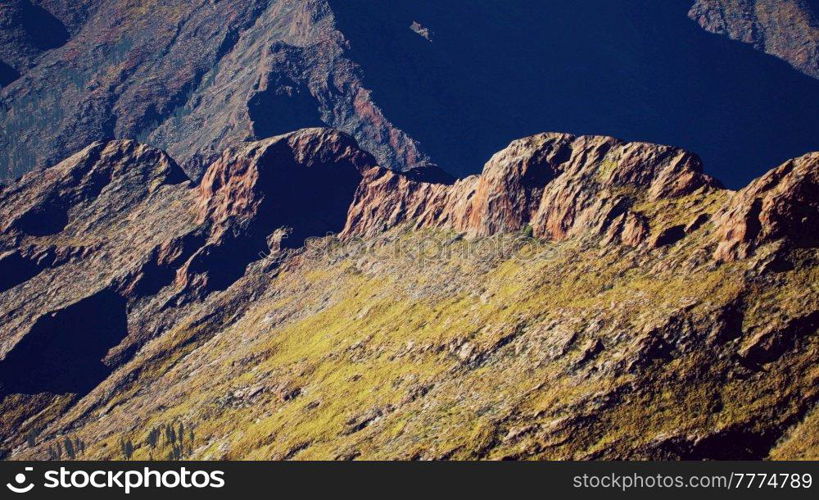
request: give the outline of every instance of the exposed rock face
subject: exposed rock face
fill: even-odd
[[[130,319],[142,318],[149,323],[156,320],[166,301],[183,302],[226,287],[243,275],[245,267],[277,249],[269,247],[268,237],[283,227],[289,228],[290,236],[281,243],[285,247],[301,246],[305,238],[338,231],[343,227],[347,208],[364,169],[376,163],[370,155],[361,151],[350,136],[326,129],[310,129],[230,149],[209,168],[202,183],[195,189],[177,164],[164,152],[130,141],[97,142],[52,168],[31,172],[0,192],[0,268],[3,272],[2,292],[25,282],[51,283],[78,273],[67,286],[50,287],[34,301],[23,290],[4,301],[4,311],[9,314],[0,349],[5,353],[25,332],[36,317],[93,294],[110,289],[135,302],[166,287],[168,295]],[[146,338],[144,332],[126,339],[125,344],[139,343]]]
[[[734,196],[728,207],[716,217],[716,223],[719,228],[720,243],[715,252],[715,258],[723,260],[733,260],[746,257],[762,244],[784,239],[790,247],[811,247],[819,244],[819,153],[812,153],[786,163],[753,182]]]
[[[636,244],[647,234],[631,208],[641,200],[652,202],[717,189],[719,184],[703,172],[697,156],[675,148],[641,143],[626,143],[610,137],[591,136],[577,137],[566,134],[542,134],[514,142],[487,162],[482,174],[457,181],[453,184],[416,181],[403,174],[377,169],[367,172],[351,208],[344,235],[369,236],[409,220],[416,227],[449,228],[476,236],[484,236],[531,227],[535,236],[560,241],[570,236],[609,231],[614,226],[622,226],[626,240]]]
[[[0,372],[0,394],[25,393],[16,399],[25,412],[15,414],[24,419],[49,405],[58,408],[72,399],[63,392],[83,394],[107,377],[119,358],[140,338],[138,305],[127,315],[126,304],[139,298],[127,282],[161,280],[161,276],[149,275],[152,267],[152,250],[174,235],[182,234],[192,226],[193,214],[179,206],[192,203],[188,178],[167,154],[129,140],[93,144],[50,169],[34,171],[6,187],[0,195],[0,292],[3,296],[1,308],[0,351],[5,363]],[[7,425],[21,425],[11,416]],[[32,375],[21,381],[22,372]]]
[[[337,197],[342,203],[327,214],[333,215],[343,211],[349,203],[352,192],[360,181],[361,171],[376,164],[374,158],[361,150],[351,137],[328,129],[307,129],[289,135],[284,139],[274,138],[229,149],[208,170],[199,187],[199,222],[210,220],[218,230],[217,238],[224,233],[226,223],[232,219],[247,220],[263,215],[277,216],[293,208],[294,204],[303,204],[308,201],[319,205]],[[309,189],[303,193],[297,189]]]
[[[402,224],[417,228],[451,229],[475,237],[522,230],[529,226],[534,236],[554,241],[589,235],[605,235],[607,241],[620,241],[633,247],[644,243],[656,248],[677,242],[711,220],[718,244],[713,257],[723,262],[749,257],[755,249],[765,244],[785,240],[788,247],[814,247],[817,242],[819,211],[819,154],[813,153],[789,161],[735,193],[725,190],[711,177],[704,174],[698,157],[679,149],[643,143],[627,143],[608,137],[591,136],[577,137],[566,134],[542,134],[516,141],[488,161],[481,176],[472,176],[455,182],[427,181],[409,173],[398,173],[376,168],[366,172],[350,209],[343,235],[369,237]],[[731,200],[716,212],[697,212],[693,203],[691,218],[670,226],[644,214],[643,207],[696,194],[700,198],[728,196]]]
[[[50,169],[31,172],[6,188],[0,195],[0,243],[6,254],[0,261],[4,272],[16,271],[19,277],[5,284],[2,312],[4,323],[0,352],[8,352],[26,333],[38,318],[106,290],[125,293],[120,286],[131,274],[148,265],[152,249],[167,239],[183,233],[195,219],[189,209],[173,210],[176,203],[189,204],[193,201],[188,179],[174,161],[163,152],[131,141],[97,142]],[[21,283],[42,288],[42,293],[31,295],[21,291],[9,292]]]
[[[275,251],[269,238],[278,228],[289,228],[288,236],[273,246],[294,248],[302,246],[306,238],[340,231],[344,224],[347,207],[361,178],[361,171],[375,164],[373,157],[360,150],[352,137],[325,129],[311,129],[229,149],[208,169],[198,189],[197,208],[197,222],[208,228],[207,241],[178,272],[177,283],[184,287],[193,284],[197,287],[224,288],[242,275],[247,264],[258,259],[266,252]]]
[[[819,12],[815,11],[816,5],[804,0],[697,0],[689,13],[689,17],[697,22],[705,29],[752,45],[757,49],[780,58],[788,62],[795,68],[815,78],[819,78]]]
[[[109,216],[131,208],[164,184],[176,184],[188,180],[183,172],[169,156],[155,149],[130,141],[96,142],[51,169],[29,173],[3,191],[4,204],[0,212],[1,227],[5,236],[45,236],[62,232],[72,221],[90,228],[100,221],[87,217],[78,217],[71,214],[71,210],[78,211],[83,210],[82,204],[94,201],[107,190],[117,191],[103,202]]]
[[[816,287],[818,153],[790,161],[738,192],[727,191],[702,172],[697,156],[675,148],[596,137],[542,134],[516,141],[489,161],[482,175],[454,181],[430,166],[401,174],[383,169],[346,134],[326,129],[309,129],[226,149],[195,186],[165,152],[130,141],[97,142],[50,169],[34,171],[0,189],[0,450],[14,458],[224,458],[707,459],[815,456],[815,449],[789,452],[819,399],[816,365],[819,291]],[[512,253],[485,253],[475,248],[505,233],[513,234]],[[325,236],[326,248],[303,248],[304,239],[343,229],[343,237]],[[157,439],[158,428],[187,429],[180,441]],[[444,251],[431,257],[411,251],[433,242]]]
[[[401,169],[426,162],[416,143],[391,124],[373,102],[357,65],[346,57],[347,41],[335,28],[333,15],[324,0],[222,0],[178,0],[158,2],[107,0],[80,2],[60,0],[16,0],[0,9],[0,85],[0,128],[0,178],[14,178],[33,168],[52,164],[94,141],[111,137],[136,138],[168,151],[195,180],[225,148],[239,142],[279,135],[301,127],[328,124],[349,132],[386,167]],[[43,41],[36,37],[58,30],[27,31],[20,19],[33,10],[61,27],[64,39]]]

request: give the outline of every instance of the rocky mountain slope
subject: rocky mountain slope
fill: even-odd
[[[392,459],[816,458],[818,328],[819,324],[819,152],[789,161],[738,192],[728,191],[703,172],[697,156],[675,148],[600,137],[542,134],[516,141],[489,161],[481,175],[455,181],[429,168],[401,174],[384,169],[348,135],[327,129],[309,129],[228,149],[209,165],[200,183],[191,182],[168,154],[132,141],[98,142],[53,167],[27,175],[0,190],[0,439],[9,458]]]
[[[335,27],[334,17],[325,0],[175,0],[171,1],[113,0],[13,0],[0,8],[0,178],[14,178],[37,166],[50,165],[94,141],[112,138],[136,138],[166,150],[181,162],[183,169],[195,179],[224,148],[243,140],[264,138],[307,126],[327,124],[351,133],[387,167],[401,169],[426,162],[416,143],[391,124],[373,102],[357,65],[346,57],[348,42]]]
[[[758,49],[787,61],[795,68],[812,77],[819,78],[819,2],[808,0],[697,0],[689,12],[689,17],[697,22],[705,29],[752,45]]]

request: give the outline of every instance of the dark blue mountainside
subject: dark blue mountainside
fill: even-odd
[[[756,51],[750,46],[705,32],[685,15],[691,1],[620,0],[616,1],[550,2],[527,0],[500,2],[405,0],[378,2],[367,0],[332,0],[340,31],[351,40],[351,58],[361,64],[375,100],[397,126],[419,141],[426,152],[445,169],[459,176],[478,172],[489,156],[513,139],[546,130],[588,134],[600,134],[680,146],[700,154],[709,172],[731,187],[740,186],[784,160],[819,148],[819,82],[793,70],[787,63]],[[433,32],[431,43],[408,28],[414,20]]]

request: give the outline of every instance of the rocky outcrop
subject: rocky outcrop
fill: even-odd
[[[225,288],[245,273],[245,266],[264,255],[285,248],[296,248],[302,246],[306,238],[338,232],[344,226],[346,210],[361,178],[361,172],[375,164],[373,157],[361,150],[350,136],[327,129],[310,129],[229,149],[209,168],[197,190],[197,222],[207,229],[206,240],[177,273],[177,284],[183,289],[194,286],[199,292]],[[275,242],[270,239],[281,228],[287,228],[287,232]]]
[[[306,238],[342,229],[348,204],[360,179],[360,171],[375,164],[371,156],[361,151],[348,135],[323,129],[313,129],[237,147],[226,152],[210,169],[200,186],[194,187],[176,163],[164,152],[130,141],[97,142],[52,168],[30,172],[0,192],[0,291],[4,296],[0,314],[5,323],[0,332],[0,354],[11,350],[40,318],[99,293],[113,293],[128,301],[130,309],[128,335],[108,354],[116,360],[152,336],[157,328],[176,317],[176,310],[163,317],[168,302],[187,302],[226,287],[242,275],[246,266],[271,252],[267,238],[281,227],[292,228],[284,246],[298,246]]]
[[[24,236],[46,236],[64,231],[69,224],[74,223],[84,231],[114,214],[121,213],[144,200],[163,185],[184,183],[188,179],[176,163],[164,152],[130,141],[95,142],[52,168],[27,174],[3,191],[3,204],[0,208],[0,229],[5,237]],[[97,218],[72,213],[81,211],[92,203],[99,203],[109,214],[98,214]]]
[[[447,228],[477,236],[518,231],[530,226],[535,236],[558,241],[571,236],[586,234],[601,234],[616,226],[626,240],[636,245],[647,236],[642,216],[633,212],[631,208],[640,201],[654,202],[717,189],[718,183],[703,172],[699,158],[680,149],[643,143],[626,143],[610,137],[557,134],[541,134],[513,142],[509,147],[495,155],[486,165],[482,174],[451,183],[417,181],[406,175],[377,169],[367,172],[350,209],[345,235],[368,236],[405,222],[417,228],[428,227]]]
[[[719,243],[714,255],[716,259],[729,261],[747,257],[757,248],[767,243],[784,240],[789,247],[813,247],[819,244],[819,153],[813,153],[787,162],[763,176],[735,194],[728,207],[716,215],[715,222],[718,228]]]
[[[689,17],[700,24],[704,29],[752,45],[757,49],[785,60],[795,68],[812,77],[819,78],[819,12],[815,11],[816,5],[806,0],[697,0],[689,12]]]
[[[14,0],[0,12],[0,66],[0,126],[6,133],[0,135],[0,178],[11,179],[37,167],[53,164],[96,140],[113,137],[137,139],[168,151],[195,180],[225,148],[242,141],[266,138],[304,127],[328,124],[350,133],[385,166],[399,170],[427,161],[417,144],[386,119],[365,87],[361,69],[347,57],[348,43],[335,26],[334,16],[325,0],[222,0],[180,0],[146,3],[111,0],[80,2],[60,0]],[[31,38],[57,32],[43,29],[42,18],[33,32],[18,20],[19,12],[35,10],[61,26],[66,39],[43,44]]]
[[[641,143],[626,143],[612,138],[592,136],[577,137],[566,134],[543,134],[516,141],[489,161],[480,176],[473,176],[453,182],[429,181],[409,173],[398,173],[376,168],[367,171],[351,205],[343,236],[369,237],[403,224],[415,229],[428,228],[450,229],[475,237],[526,230],[536,237],[556,241],[572,237],[603,236],[604,243],[622,242],[630,246],[645,244],[653,249],[670,245],[707,226],[714,241],[713,257],[720,262],[751,257],[755,249],[768,243],[783,242],[787,248],[817,247],[819,230],[819,154],[813,153],[789,161],[735,193],[722,188],[717,181],[703,173],[698,157],[677,148]],[[662,203],[697,195],[685,203],[689,216],[665,222]],[[727,199],[726,204],[713,206],[713,200]]]
[[[289,211],[296,215],[302,211],[305,219],[322,220],[344,211],[353,191],[360,181],[362,171],[376,164],[374,158],[361,150],[350,136],[328,129],[307,129],[290,134],[229,149],[208,169],[199,187],[199,222],[210,221],[214,228],[214,240],[223,237],[228,221],[245,221],[265,216],[277,217]],[[332,199],[342,204],[327,208],[325,213],[311,213],[311,207],[318,208]],[[332,226],[320,230],[333,230]],[[274,225],[266,230],[279,227]]]
[[[22,338],[39,317],[106,290],[119,292],[117,282],[133,269],[145,265],[150,249],[165,240],[185,231],[193,222],[193,213],[184,209],[173,210],[176,203],[183,203],[191,191],[190,183],[178,165],[164,152],[130,141],[110,141],[95,143],[52,168],[31,172],[6,188],[0,195],[0,246],[5,254],[0,263],[4,271],[15,270],[16,276],[4,284],[4,300],[0,313],[5,323],[0,336],[0,352],[6,352]]]
[[[96,386],[144,344],[204,305],[204,300],[242,277],[248,265],[264,261],[278,250],[301,245],[304,238],[342,229],[348,206],[363,171],[375,165],[373,157],[361,150],[349,135],[326,129],[311,129],[229,149],[208,170],[201,184],[195,186],[165,152],[127,140],[96,142],[52,168],[30,172],[2,189],[0,200],[0,397],[16,400],[13,422],[45,407],[64,407]],[[288,236],[273,247],[271,239],[284,227]],[[27,382],[16,377],[22,370],[34,375]],[[220,317],[234,307],[226,304],[218,307]]]

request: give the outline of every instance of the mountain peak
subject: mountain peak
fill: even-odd
[[[259,215],[270,216],[277,211],[291,211],[308,210],[310,205],[321,203],[327,199],[343,198],[345,192],[352,193],[360,178],[362,170],[375,165],[375,160],[360,149],[352,137],[336,130],[324,128],[311,128],[259,141],[252,142],[229,148],[207,169],[199,188],[199,221],[210,220],[218,225],[234,218],[245,219]],[[326,193],[328,189],[338,191],[338,195]],[[345,207],[336,207],[337,211],[343,212]],[[303,206],[288,205],[288,201]],[[303,194],[303,199],[294,199]]]
[[[189,180],[180,167],[163,151],[130,140],[112,140],[95,142],[51,168],[32,171],[13,183],[2,193],[4,200],[0,213],[2,231],[19,231],[25,234],[38,234],[46,232],[61,230],[69,223],[70,213],[80,205],[88,207],[98,204],[112,214],[142,199],[164,184],[179,184]],[[86,217],[81,222],[88,225],[91,221]]]
[[[714,255],[716,259],[729,261],[747,257],[757,248],[765,243],[783,239],[796,247],[811,247],[819,244],[819,175],[819,153],[810,153],[796,159],[790,160],[769,172],[735,194],[729,205],[717,217],[720,241]]]

